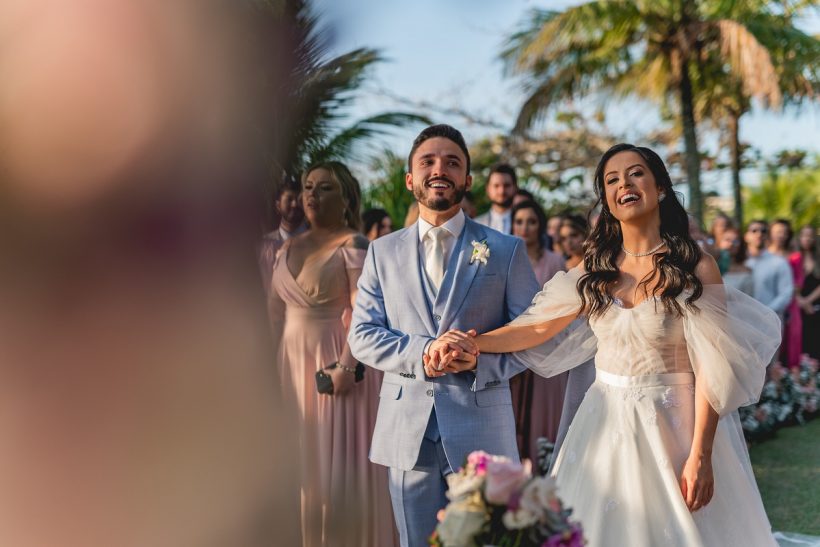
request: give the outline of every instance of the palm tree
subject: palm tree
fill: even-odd
[[[278,179],[281,172],[295,176],[312,162],[333,159],[343,160],[360,159],[357,153],[364,142],[397,127],[419,123],[430,123],[426,117],[411,113],[399,112],[384,112],[346,125],[350,106],[356,98],[356,91],[362,84],[370,68],[383,60],[375,49],[361,48],[335,56],[330,55],[329,29],[322,25],[305,0],[257,0],[256,5],[262,16],[284,21],[283,27],[293,55],[288,82],[269,82],[269,86],[284,85],[287,108],[274,123],[274,131],[288,132],[279,135],[278,142],[286,142],[286,149],[274,166],[274,178]]]
[[[746,206],[750,218],[760,218],[770,220],[781,218],[790,219],[795,226],[811,225],[816,226],[820,225],[820,168],[815,167],[806,169],[788,169],[784,171],[770,173],[760,186],[746,191]]]
[[[363,209],[376,207],[383,208],[391,218],[395,226],[399,227],[403,225],[409,208],[414,200],[413,194],[405,188],[405,175],[407,170],[406,159],[389,150],[384,150],[380,155],[373,158],[370,165],[371,171],[376,174],[374,181],[367,184],[363,187],[362,205]]]
[[[691,212],[702,223],[703,208],[700,184],[700,156],[698,151],[694,102],[706,52],[713,44],[718,44],[724,62],[741,81],[777,81],[771,64],[752,63],[743,48],[755,43],[754,35],[744,31],[741,23],[724,17],[719,5],[731,0],[593,0],[561,12],[535,10],[522,30],[511,36],[502,54],[511,73],[525,76],[525,86],[529,96],[520,111],[516,124],[516,131],[523,131],[531,126],[557,101],[595,91],[609,91],[621,96],[633,94],[656,101],[669,101],[677,105],[677,114],[684,138],[686,172],[690,190]]]
[[[736,18],[744,24],[725,29],[727,35],[736,34],[732,39],[746,43],[739,50],[749,58],[747,62],[760,66],[771,65],[776,75],[776,80],[742,79],[728,70],[722,62],[722,52],[718,51],[711,57],[711,70],[700,71],[704,78],[696,103],[697,117],[711,119],[713,124],[723,127],[729,152],[734,200],[734,218],[738,226],[743,226],[743,205],[740,172],[742,165],[742,148],[739,137],[740,118],[751,109],[752,97],[764,98],[761,105],[777,108],[782,101],[798,106],[804,99],[816,97],[820,83],[817,61],[820,57],[820,41],[793,27],[792,19],[801,11],[798,5],[789,10],[770,11],[754,2],[724,2],[719,5],[731,11],[724,16]]]

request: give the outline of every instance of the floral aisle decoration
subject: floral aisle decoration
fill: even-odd
[[[752,442],[760,441],[770,436],[779,428],[797,423],[802,424],[816,416],[820,407],[820,365],[817,360],[811,358],[807,355],[803,355],[798,367],[791,370],[778,363],[771,365],[769,372],[769,379],[764,386],[760,399],[756,404],[738,409],[746,440]]]
[[[579,547],[585,544],[580,524],[569,520],[571,510],[564,507],[557,495],[553,477],[532,476],[530,462],[516,463],[505,457],[493,456],[481,451],[470,453],[463,468],[447,477],[449,505],[438,513],[439,522],[429,542],[431,546],[444,547]]]

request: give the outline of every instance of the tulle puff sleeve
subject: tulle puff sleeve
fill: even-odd
[[[695,303],[698,310],[686,310],[684,317],[684,332],[690,361],[698,383],[702,386],[709,402],[721,416],[758,400],[764,383],[766,369],[781,342],[781,327],[779,318],[773,311],[747,295],[728,285],[704,285],[703,295]]]
[[[547,342],[533,348],[516,353],[530,369],[541,376],[548,377],[562,373],[583,363],[594,357],[597,347],[597,339],[590,328],[586,317],[579,317],[560,333]],[[576,315],[582,306],[576,285],[583,272],[578,267],[567,272],[558,272],[534,298],[527,310],[511,322],[512,326],[532,325],[567,316]]]

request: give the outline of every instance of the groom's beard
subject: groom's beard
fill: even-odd
[[[466,189],[457,187],[454,182],[444,177],[436,177],[435,179],[425,180],[423,184],[414,188],[414,196],[419,203],[432,210],[437,211],[446,211],[452,208],[455,204],[460,204],[466,193]],[[427,194],[428,184],[437,180],[440,180],[448,183],[453,186],[453,191],[452,198],[443,197],[439,198],[429,197]]]

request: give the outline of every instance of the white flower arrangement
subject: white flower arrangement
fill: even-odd
[[[429,541],[432,547],[457,547],[497,545],[528,547],[582,547],[585,542],[580,524],[569,520],[572,511],[564,507],[557,495],[555,480],[551,477],[532,475],[530,461],[514,462],[508,458],[475,451],[468,456],[464,467],[447,477],[449,489],[447,496],[451,503],[437,514],[439,523]]]
[[[482,265],[486,265],[487,261],[490,256],[490,249],[485,240],[479,242],[474,240],[471,242],[473,249],[470,260],[470,264],[478,260]]]

